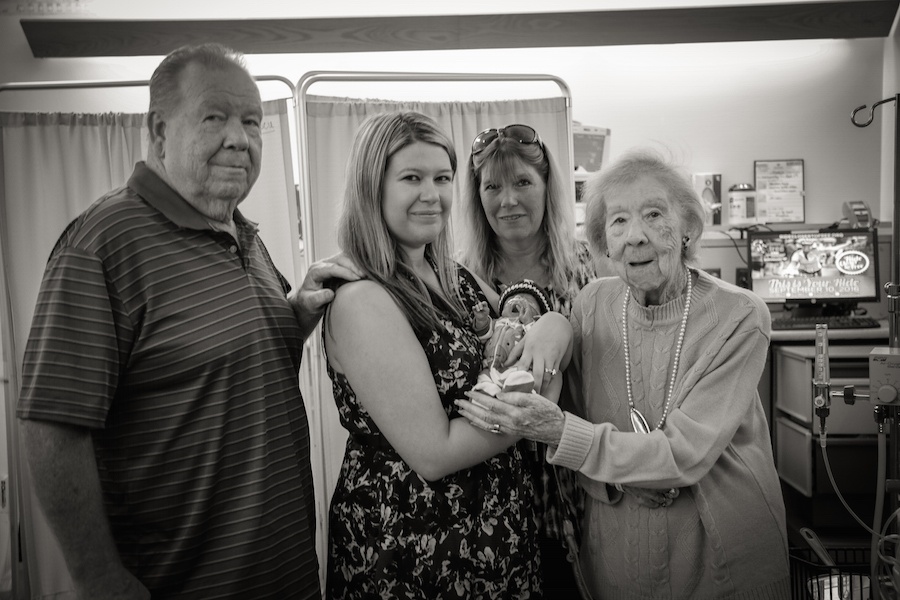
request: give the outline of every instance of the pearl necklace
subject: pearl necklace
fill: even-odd
[[[632,426],[635,432],[649,433],[650,429],[646,420],[634,404],[632,389],[627,316],[627,311],[631,295],[630,290],[627,286],[623,304],[622,321],[627,398]],[[692,279],[690,271],[686,269],[687,279],[687,287],[685,304],[675,349],[672,369],[668,384],[666,399],[662,415],[655,429],[661,429],[666,420],[672,399],[674,386],[691,302],[692,290]]]

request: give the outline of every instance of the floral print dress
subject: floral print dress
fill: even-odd
[[[430,482],[417,475],[391,447],[354,393],[346,377],[327,366],[342,425],[350,432],[342,467],[330,507],[327,596],[336,599],[375,598],[394,599],[523,598],[540,598],[539,562],[533,482],[517,444],[478,465]],[[472,330],[472,308],[485,297],[469,273],[460,268],[460,286],[470,322],[458,323],[448,316],[442,319],[444,328],[419,337],[428,359],[443,407],[451,419],[458,417],[454,403],[474,384],[481,365],[482,345]]]

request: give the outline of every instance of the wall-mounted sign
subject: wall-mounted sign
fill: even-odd
[[[756,215],[758,223],[804,223],[805,219],[804,164],[803,159],[788,159],[784,160],[754,160],[754,169],[756,197]]]

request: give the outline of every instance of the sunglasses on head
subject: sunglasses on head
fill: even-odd
[[[531,126],[520,124],[513,124],[499,129],[493,128],[485,130],[478,134],[475,138],[472,145],[472,154],[476,155],[483,151],[494,141],[501,136],[509,138],[523,144],[539,144],[543,148],[540,137],[536,131]]]

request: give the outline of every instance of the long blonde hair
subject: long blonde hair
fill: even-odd
[[[500,177],[514,175],[519,162],[533,167],[543,179],[546,188],[545,209],[541,226],[544,242],[542,261],[549,273],[550,286],[562,294],[569,288],[569,279],[575,270],[576,261],[573,208],[574,200],[569,194],[558,165],[544,144],[525,144],[504,136],[499,136],[477,155],[470,155],[467,166],[462,201],[467,227],[467,238],[461,251],[461,262],[477,275],[490,282],[495,280],[502,260],[499,241],[484,212],[480,192],[480,183],[483,174]]]
[[[382,213],[384,182],[389,161],[396,152],[416,142],[422,142],[437,145],[447,152],[454,176],[457,168],[457,157],[451,141],[429,117],[413,111],[402,111],[374,115],[366,119],[358,129],[351,151],[347,167],[343,209],[338,225],[338,240],[342,251],[363,270],[369,278],[381,284],[395,300],[417,333],[429,331],[441,326],[439,314],[426,285],[406,262],[405,255],[389,230]],[[460,321],[465,313],[459,291],[457,265],[453,262],[449,230],[446,226],[433,242],[425,246],[425,257],[434,266],[440,288],[436,296],[442,308]]]

